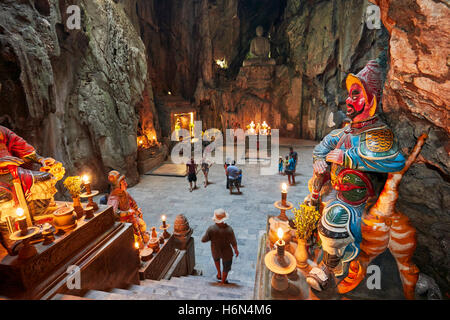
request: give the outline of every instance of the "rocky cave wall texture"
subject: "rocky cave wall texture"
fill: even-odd
[[[390,55],[390,67],[385,84],[383,95],[383,108],[387,121],[393,129],[403,150],[408,151],[413,147],[418,136],[424,131],[429,133],[429,137],[421,153],[420,162],[412,166],[403,179],[400,188],[398,208],[408,215],[418,232],[418,245],[414,259],[423,273],[433,276],[448,298],[450,278],[449,268],[450,264],[450,157],[449,119],[450,97],[450,79],[449,75],[450,57],[450,11],[448,1],[417,0],[375,1],[380,6],[383,23],[390,33],[389,51]]]
[[[0,80],[2,85],[0,113],[2,117],[2,123],[19,133],[35,146],[40,154],[54,157],[63,162],[69,174],[91,173],[94,185],[104,190],[107,184],[106,175],[109,170],[116,169],[127,175],[129,183],[134,184],[139,178],[136,166],[138,114],[144,108],[152,108],[153,93],[147,75],[147,62],[144,45],[140,38],[138,21],[135,9],[136,1],[99,1],[95,0],[77,1],[38,0],[32,1],[0,0]],[[66,12],[69,5],[78,5],[81,10],[81,30],[69,30],[66,23],[69,16]]]
[[[407,214],[418,231],[418,245],[415,260],[422,271],[435,278],[444,292],[449,290],[449,153],[450,149],[448,109],[450,104],[449,73],[449,2],[434,0],[372,0],[380,7],[384,28],[369,30],[363,17],[369,2],[364,0],[301,1],[297,0],[56,0],[0,0],[0,123],[13,129],[33,143],[41,154],[52,156],[64,162],[69,174],[89,170],[97,180],[93,183],[100,189],[106,187],[106,173],[113,168],[125,172],[131,185],[139,180],[136,165],[136,135],[139,130],[139,114],[146,115],[146,124],[161,138],[160,127],[169,120],[161,116],[168,92],[196,108],[206,127],[225,128],[238,120],[243,127],[256,115],[265,116],[272,127],[280,127],[282,135],[320,140],[330,129],[325,123],[329,113],[344,108],[346,93],[343,81],[349,72],[357,72],[371,59],[386,51],[389,61],[383,100],[386,121],[392,126],[403,149],[407,152],[422,131],[429,131],[429,137],[422,152],[421,162],[411,168],[402,182],[398,207]],[[271,56],[277,63],[271,70],[250,74],[242,67],[257,25],[264,26],[264,34],[271,42]],[[73,4],[80,6],[82,13],[82,30],[68,30],[66,8]],[[221,69],[215,60],[225,60],[229,68]]]

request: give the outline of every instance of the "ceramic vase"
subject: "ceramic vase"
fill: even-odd
[[[307,242],[305,239],[301,239],[299,238],[297,242],[297,247],[294,255],[296,259],[298,268],[306,268],[308,265],[307,261],[308,257],[308,253],[306,248]]]

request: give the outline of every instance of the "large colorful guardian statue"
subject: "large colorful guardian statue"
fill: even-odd
[[[349,74],[346,80],[346,86],[348,91],[347,106],[347,116],[353,121],[344,128],[332,131],[315,148],[313,154],[313,163],[314,175],[309,184],[311,193],[306,200],[312,204],[319,206],[322,214],[318,227],[319,234],[324,252],[321,264],[309,273],[307,280],[312,287],[319,291],[328,288],[331,278],[337,279],[346,276],[338,285],[338,292],[343,293],[351,291],[359,284],[366,274],[366,269],[371,260],[388,248],[397,261],[406,297],[413,298],[419,270],[410,261],[415,248],[415,231],[410,225],[406,217],[394,209],[398,195],[397,186],[405,169],[405,157],[401,154],[392,131],[378,116],[382,89],[382,78],[380,65],[373,59],[357,74]],[[400,176],[396,177],[393,173],[398,172]]]

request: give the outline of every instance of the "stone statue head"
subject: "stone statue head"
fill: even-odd
[[[263,35],[264,30],[262,26],[258,26],[256,29],[256,34],[258,37],[262,37]]]
[[[371,59],[367,64],[357,75],[349,74],[346,80],[346,84],[349,95],[346,101],[347,107],[347,116],[354,122],[360,122],[370,118],[380,111],[378,105],[381,98],[382,86],[381,72],[380,67],[377,61]]]

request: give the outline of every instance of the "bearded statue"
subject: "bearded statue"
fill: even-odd
[[[121,222],[127,222],[132,224],[133,226],[136,241],[140,244],[140,248],[149,241],[149,235],[146,229],[146,224],[143,219],[143,214],[137,203],[127,190],[128,185],[125,176],[120,174],[117,170],[111,170],[108,175],[108,179],[111,185],[111,192],[108,198],[107,204],[112,206],[114,211]]]
[[[369,259],[366,259],[363,268],[357,263],[351,264],[360,253],[363,240],[362,227],[362,219],[370,206],[376,202],[386,181],[388,174],[401,171],[405,165],[405,158],[400,151],[392,130],[379,118],[382,83],[381,69],[377,61],[371,60],[357,75],[349,74],[346,80],[346,86],[348,91],[347,106],[347,117],[351,119],[351,123],[343,128],[332,131],[313,150],[313,177],[309,182],[310,195],[304,200],[309,204],[319,207],[322,215],[318,225],[319,236],[322,242],[323,256],[322,263],[308,274],[307,281],[311,287],[319,291],[326,289],[334,281],[339,282],[338,278],[347,274],[347,278],[339,283],[338,292],[345,293],[356,287],[364,276]],[[366,221],[366,238],[375,237],[370,233],[373,228],[369,221],[382,223],[386,220],[389,227],[391,222],[380,211],[371,215]],[[384,251],[388,245],[376,249],[377,234],[374,239],[374,247],[365,246],[365,251],[378,250],[377,254]],[[389,238],[387,234],[382,234],[380,239]],[[396,259],[395,245],[391,251]],[[402,267],[409,268],[409,262]]]

